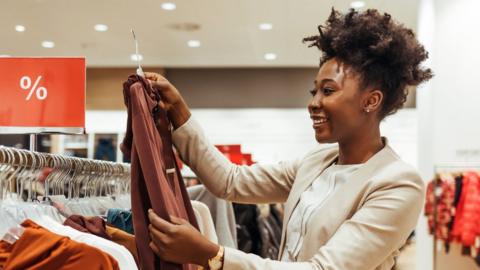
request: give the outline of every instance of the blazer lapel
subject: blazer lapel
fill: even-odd
[[[334,150],[329,152],[322,161],[319,161],[319,165],[318,170],[314,177],[308,179],[304,179],[295,182],[291,189],[292,193],[289,197],[286,204],[285,211],[285,220],[289,220],[293,211],[296,207],[299,201],[301,194],[311,185],[313,181],[319,177],[324,170],[332,164],[338,157],[338,149],[334,147]]]
[[[338,157],[338,148],[333,148],[327,152],[323,160],[318,161],[319,165],[318,170],[314,177],[306,179],[297,179],[300,181],[295,181],[292,187],[290,196],[285,204],[285,212],[283,220],[282,233],[282,237],[280,246],[279,261],[282,256],[286,238],[286,232],[287,226],[294,209],[298,205],[301,194],[309,187],[314,180],[318,178],[323,171],[332,164]]]

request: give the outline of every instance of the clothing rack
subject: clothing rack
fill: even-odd
[[[117,190],[130,190],[130,165],[126,163],[115,163],[115,162],[73,157],[55,154],[44,153],[2,146],[0,144],[0,175],[11,175],[5,179],[0,179],[0,197],[2,199],[5,185],[7,191],[17,184],[17,191],[19,181],[12,181],[13,176],[17,175],[26,170],[37,176],[44,170],[51,170],[44,179],[45,196],[50,195],[50,189],[53,188],[54,192],[58,193],[67,189],[68,197],[79,196],[81,187],[88,188],[90,193],[101,193],[107,189],[111,189],[112,183],[116,183]],[[38,178],[27,177],[29,186],[28,193],[28,198],[33,199],[33,182],[37,182]]]
[[[433,209],[434,213],[433,236],[433,270],[437,270],[437,247],[438,249],[437,242],[436,232],[437,226],[437,204],[439,195],[437,191],[439,187],[438,185],[439,179],[435,176],[439,173],[444,172],[449,172],[453,171],[457,172],[462,169],[467,170],[477,169],[480,170],[480,162],[454,162],[450,163],[439,163],[434,165],[434,174],[435,178],[434,183],[434,200]]]
[[[20,166],[32,168],[42,168],[46,167],[56,169],[68,169],[73,170],[78,169],[84,172],[95,174],[102,174],[109,173],[121,175],[130,175],[130,165],[126,163],[119,163],[108,161],[97,160],[67,156],[63,155],[38,152],[2,146],[0,144],[0,164],[7,164],[15,166]]]

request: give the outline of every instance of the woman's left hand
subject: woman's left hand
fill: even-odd
[[[161,218],[150,209],[148,213],[150,223],[149,228],[151,241],[150,248],[161,258],[167,261],[180,264],[196,264],[207,268],[208,259],[215,257],[220,247],[207,239],[195,228],[186,220],[172,216],[170,215],[171,223]]]

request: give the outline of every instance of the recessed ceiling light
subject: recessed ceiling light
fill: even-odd
[[[355,9],[364,7],[365,6],[365,2],[363,1],[355,1],[351,2],[350,6]]]
[[[273,25],[269,23],[263,23],[259,24],[259,29],[262,30],[271,30],[273,27]]]
[[[275,53],[266,53],[264,56],[265,60],[270,60],[268,61],[274,60],[278,57],[277,56]]]
[[[95,30],[99,32],[104,32],[108,30],[108,26],[104,24],[96,24],[94,27]]]
[[[16,25],[15,28],[16,31],[19,32],[24,32],[26,29],[26,27],[22,25]]]
[[[201,44],[199,40],[189,40],[187,43],[189,47],[196,48],[196,47],[200,47]]]
[[[170,2],[165,2],[167,3],[162,3],[161,5],[162,9],[167,10],[174,10],[176,9],[176,5],[175,4]]]
[[[42,43],[42,47],[47,48],[53,48],[55,47],[55,43],[52,41],[43,41]]]
[[[141,61],[143,60],[143,56],[140,54],[132,54],[130,57],[132,61]]]

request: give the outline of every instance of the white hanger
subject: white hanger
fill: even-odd
[[[135,33],[133,29],[131,29],[131,30],[135,44],[135,50],[136,58],[138,66],[137,70],[136,71],[137,75],[144,77],[144,73],[143,70],[140,65],[139,48]]]

